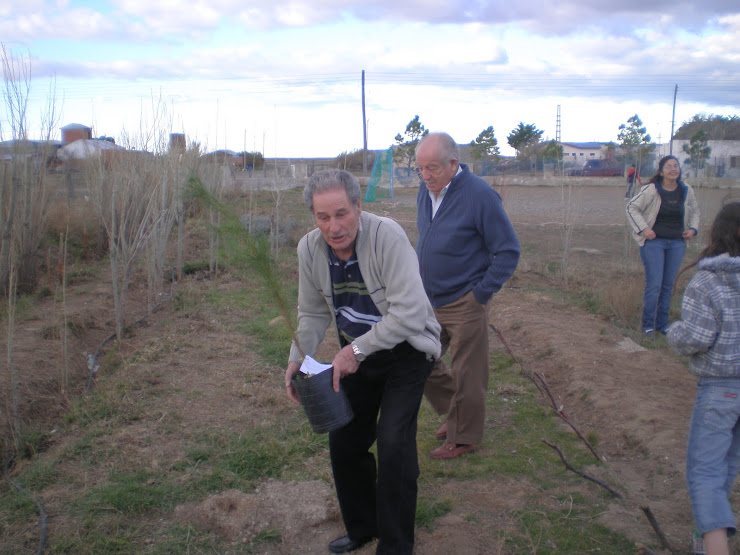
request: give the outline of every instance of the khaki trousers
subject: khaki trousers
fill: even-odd
[[[436,363],[425,387],[425,395],[438,415],[447,414],[448,429],[447,442],[461,444],[481,444],[483,437],[489,370],[488,309],[477,301],[471,291],[453,303],[434,309],[435,315],[442,328],[441,334],[442,356],[449,349],[451,363],[449,369],[440,357]]]

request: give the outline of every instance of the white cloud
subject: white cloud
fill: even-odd
[[[366,69],[371,139],[384,144],[417,113],[434,128],[451,130],[467,142],[488,125],[494,125],[500,141],[520,121],[532,121],[554,137],[555,106],[561,103],[574,133],[569,140],[601,140],[637,111],[646,123],[656,117],[667,137],[666,114],[677,82],[680,105],[717,111],[738,109],[737,91],[740,75],[740,9],[728,0],[711,0],[693,5],[657,0],[649,5],[640,0],[547,3],[524,0],[510,5],[484,0],[393,0],[251,0],[246,7],[242,0],[112,0],[81,8],[66,0],[11,1],[11,8],[0,7],[0,35],[6,46],[31,52],[34,76],[56,75],[68,99],[67,107],[109,118],[106,133],[112,134],[128,103],[138,104],[157,90],[180,108],[191,129],[195,129],[196,111],[205,136],[227,122],[208,123],[216,112],[231,114],[229,125],[272,130],[283,117],[305,121],[300,130],[285,131],[285,123],[280,123],[282,148],[288,149],[288,134],[320,148],[335,149],[335,138],[300,138],[303,126],[331,128],[331,137],[357,136],[360,70]],[[588,115],[587,124],[575,131],[576,111]],[[67,111],[71,120],[85,120]]]
[[[201,0],[190,1],[178,0],[159,0],[155,2],[148,0],[111,0],[123,17],[130,18],[142,22],[149,32],[156,36],[170,34],[183,34],[188,35],[205,30],[212,30],[217,27],[222,17],[228,16],[228,11],[221,9],[219,5]]]

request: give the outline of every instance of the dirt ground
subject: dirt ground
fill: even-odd
[[[685,444],[696,384],[682,361],[662,348],[645,349],[633,341],[636,336],[608,319],[589,314],[516,279],[494,298],[490,319],[524,367],[545,377],[558,403],[582,431],[596,433],[606,464],[586,470],[622,487],[626,501],[605,501],[601,522],[644,546],[658,542],[640,507],[650,507],[670,543],[684,553],[693,524],[684,482]],[[125,446],[122,457],[160,469],[182,455],[183,444],[177,433],[150,439],[152,423],[180,414],[173,425],[183,430],[249,427],[294,409],[283,396],[282,368],[265,367],[251,351],[234,324],[243,316],[232,310],[175,312],[166,304],[127,339],[122,356],[144,355],[157,344],[172,347],[145,364],[134,365],[127,379],[139,383],[142,397],[148,388],[166,392],[157,408],[106,438],[111,445]],[[326,480],[302,483],[267,481],[254,492],[226,491],[200,502],[178,506],[171,518],[198,526],[233,541],[235,553],[268,524],[282,531],[282,544],[260,544],[260,553],[325,553],[327,542],[345,533],[328,475]],[[468,554],[507,553],[503,543],[512,524],[506,516],[538,491],[535,484],[480,481],[450,482],[448,487],[467,501],[436,522],[433,531],[418,530],[416,552],[422,554],[463,553]],[[52,333],[59,325],[58,305],[50,297],[39,304],[14,333],[15,363],[22,373],[22,413],[53,428],[60,394],[60,348]],[[578,207],[571,244],[578,264],[609,265],[625,254],[623,188],[594,187],[574,192]],[[69,344],[70,380],[64,395],[71,400],[82,394],[88,374],[84,360],[114,329],[111,294],[104,275],[80,279],[70,286],[66,315],[84,331]],[[507,210],[524,245],[530,241],[555,250],[562,244],[562,190],[550,187],[500,187]],[[394,203],[366,205],[365,210],[397,216],[414,240],[413,194],[400,191]],[[727,195],[740,199],[739,190],[698,190],[704,228]],[[146,308],[143,288],[130,292],[130,315],[144,314]],[[78,438],[52,436],[48,456],[52,457]],[[51,516],[65,492],[45,490],[43,500]],[[193,275],[177,287],[196,289],[214,286]],[[217,287],[238,288],[243,284],[224,278]],[[483,445],[478,453],[494,452],[496,445]],[[491,349],[503,348],[492,332]],[[524,251],[523,265],[536,266]],[[0,424],[7,429],[5,406]],[[375,552],[372,544],[357,553]]]

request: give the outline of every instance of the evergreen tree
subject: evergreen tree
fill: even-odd
[[[534,124],[524,124],[521,121],[516,128],[508,135],[507,140],[509,145],[517,151],[517,157],[525,157],[529,154],[529,150],[538,144],[544,131],[538,130]]]
[[[651,138],[638,115],[636,114],[629,118],[626,124],[620,124],[618,138],[620,145],[624,151],[628,162],[636,164],[638,168],[653,150],[655,145],[651,143]]]
[[[691,166],[695,171],[704,168],[706,160],[708,159],[711,153],[711,149],[708,145],[707,135],[703,130],[699,130],[694,136],[692,136],[688,145],[684,144],[683,147],[683,151],[689,155],[689,162]]]
[[[679,140],[690,140],[700,131],[705,131],[707,140],[740,140],[740,118],[736,115],[728,116],[696,114],[689,122],[684,122],[675,134],[673,138]]]
[[[477,138],[470,142],[472,149],[472,157],[477,160],[481,160],[490,156],[498,157],[500,153],[497,140],[494,135],[494,130],[491,125],[480,133]]]
[[[416,115],[407,125],[405,129],[405,136],[397,133],[395,140],[397,144],[393,151],[393,158],[396,163],[407,166],[407,169],[410,174],[411,165],[415,160],[415,152],[416,146],[421,138],[428,134],[428,130],[421,123],[418,115]]]
[[[554,140],[547,142],[547,143],[542,151],[542,155],[544,158],[555,159],[558,161],[561,161],[563,157],[563,149],[562,145],[560,145]]]

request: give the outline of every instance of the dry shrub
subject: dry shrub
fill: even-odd
[[[97,258],[105,252],[106,242],[105,232],[98,214],[89,200],[83,196],[77,196],[69,204],[66,198],[55,199],[49,210],[49,234],[56,239],[61,234],[68,233],[68,252],[75,254],[79,251],[80,256]]]
[[[600,304],[607,310],[612,313],[622,322],[631,326],[638,325],[641,313],[644,288],[644,277],[636,274],[615,274],[612,279],[600,283],[597,290]]]

